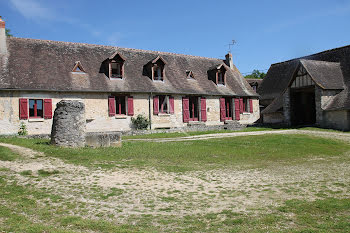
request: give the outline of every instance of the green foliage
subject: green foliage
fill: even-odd
[[[147,129],[150,123],[149,121],[144,115],[140,114],[135,118],[133,117],[132,116],[131,120],[136,129]]]
[[[18,135],[23,136],[27,135],[28,133],[26,124],[23,122],[21,122],[18,133]]]
[[[253,70],[253,71],[250,75],[246,75],[245,78],[252,79],[261,79],[265,78],[266,74],[267,73],[261,72],[258,70]]]
[[[5,29],[6,35],[6,36],[10,37],[14,37],[13,36],[10,32],[12,30],[8,29]]]

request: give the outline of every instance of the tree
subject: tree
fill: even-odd
[[[252,70],[254,71],[250,74],[245,76],[245,78],[254,79],[263,79],[266,75],[266,73],[262,72],[261,72],[258,70]]]
[[[6,36],[10,37],[14,36],[10,33],[10,29],[5,29],[6,35]]]

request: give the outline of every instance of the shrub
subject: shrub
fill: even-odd
[[[131,120],[136,129],[147,129],[150,124],[149,120],[143,115],[139,114],[136,118],[132,117]]]
[[[23,122],[21,122],[18,133],[18,135],[23,136],[27,135],[28,133],[26,124]]]

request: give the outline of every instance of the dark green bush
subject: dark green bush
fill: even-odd
[[[143,115],[139,114],[136,118],[132,117],[131,120],[133,124],[136,129],[147,129],[150,123],[148,119]]]

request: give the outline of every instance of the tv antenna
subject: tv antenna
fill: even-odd
[[[232,40],[232,42],[228,44],[229,48],[229,51],[231,54],[232,50],[231,52],[231,47],[235,45],[237,43],[236,40]]]

